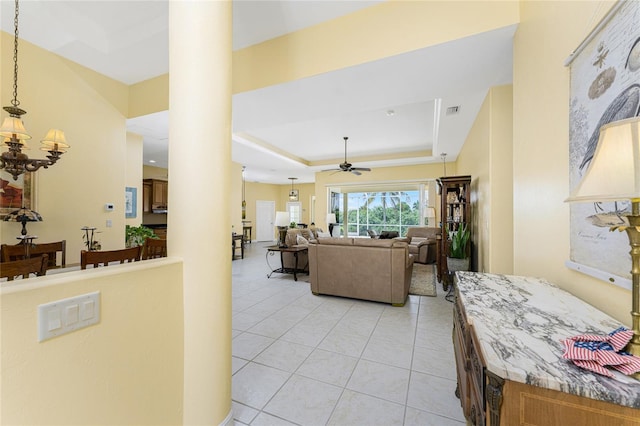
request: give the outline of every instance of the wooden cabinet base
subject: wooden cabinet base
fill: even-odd
[[[508,425],[550,426],[565,425],[598,426],[640,426],[640,410],[548,389],[541,388],[510,381],[505,381],[502,389],[503,393],[499,424]],[[488,417],[487,424],[492,424]]]

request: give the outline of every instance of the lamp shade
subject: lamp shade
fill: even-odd
[[[281,211],[277,211],[276,214],[275,221],[274,225],[278,227],[285,227],[289,226],[290,222],[289,213],[287,212]]]
[[[26,227],[26,222],[34,222],[43,220],[41,215],[37,212],[32,210],[25,207],[23,207],[8,214],[4,217],[4,221],[8,221],[19,222],[22,224],[22,229],[21,234],[25,237],[28,233]]]
[[[28,221],[26,222],[35,221],[41,221],[43,220],[41,216],[38,212],[31,210],[25,207],[20,208],[8,214],[4,217],[4,221],[10,221],[17,222]]]
[[[332,224],[337,223],[336,215],[332,213],[328,214],[327,215],[326,220],[327,224]]]
[[[594,202],[599,201],[640,200],[640,116],[610,123],[601,127],[600,134],[595,153],[583,178],[566,201],[573,202]]]
[[[435,218],[436,216],[435,212],[435,208],[433,207],[427,207],[426,210],[426,217],[429,218]]]
[[[17,139],[22,140],[31,139],[31,136],[27,134],[23,123],[21,119],[17,117],[6,117],[3,122],[0,128],[0,136],[11,138],[14,134]]]
[[[66,152],[66,149],[70,147],[66,142],[66,139],[63,131],[58,129],[50,129],[47,133],[44,139],[41,141],[42,145],[41,150],[46,151],[53,151]]]

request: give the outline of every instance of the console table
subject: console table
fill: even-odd
[[[281,268],[272,269],[267,276],[269,279],[273,273],[293,274],[294,281],[297,281],[297,273],[302,272],[308,272],[304,269],[298,269],[298,258],[299,253],[308,251],[308,247],[303,245],[299,245],[287,247],[280,247],[276,245],[267,247],[266,259],[268,267],[271,269],[268,258],[278,252],[280,253],[280,258]],[[295,261],[294,268],[284,268],[283,255],[286,252],[293,253]]]
[[[455,351],[458,386],[457,392],[465,415],[473,425],[614,425],[640,425],[640,381],[616,372],[616,378],[609,378],[581,369],[562,358],[563,350],[562,340],[578,334],[606,334],[623,325],[569,293],[542,279],[467,272],[456,272],[453,341]]]

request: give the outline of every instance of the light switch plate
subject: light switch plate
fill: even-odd
[[[58,336],[98,323],[100,318],[100,291],[86,294],[56,301],[44,304],[38,306],[38,341],[43,341]]]

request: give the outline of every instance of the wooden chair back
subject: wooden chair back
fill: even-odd
[[[32,272],[38,276],[44,276],[47,270],[48,254],[44,254],[33,258],[4,262],[0,263],[0,278],[7,278],[8,281],[12,281],[16,277],[20,276],[24,279],[27,279]]]
[[[100,251],[91,251],[81,250],[81,269],[86,269],[87,265],[91,265],[95,268],[100,265],[107,266],[112,262],[117,262],[121,264],[126,262],[128,263],[141,260],[142,246],[134,247],[116,250]]]
[[[143,260],[155,258],[167,257],[167,243],[166,239],[146,238],[143,246],[142,253],[142,258]]]
[[[44,253],[48,255],[47,269],[66,267],[66,240],[61,240],[61,241],[37,244],[32,244],[29,248],[29,257],[41,257]],[[1,259],[2,262],[6,262],[25,259],[26,255],[25,244],[11,245],[3,244],[0,250],[2,254]],[[60,260],[60,264],[57,263],[57,253],[61,252]]]

